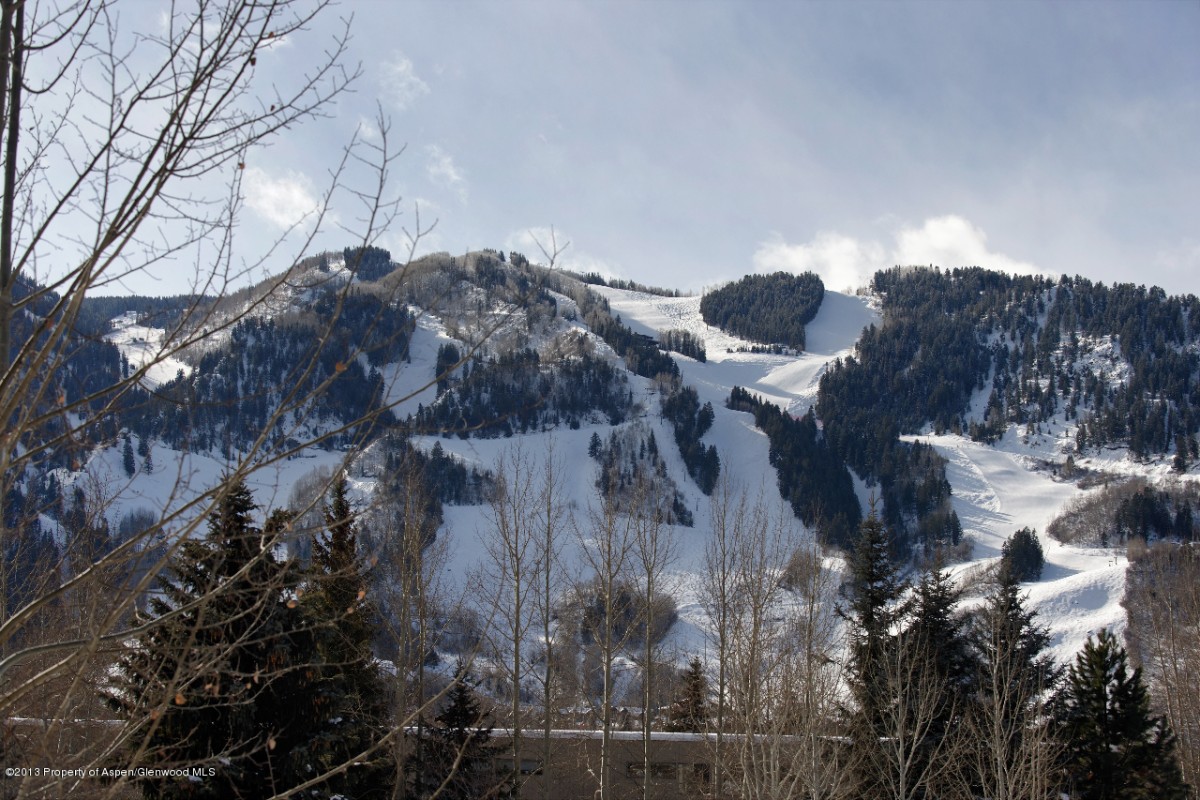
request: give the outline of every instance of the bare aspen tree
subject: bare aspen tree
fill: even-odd
[[[376,540],[381,606],[385,616],[384,622],[394,642],[396,674],[395,681],[397,720],[417,727],[416,747],[420,747],[426,711],[438,696],[427,687],[426,662],[436,641],[437,616],[448,604],[441,578],[447,559],[447,544],[437,538],[437,521],[428,511],[426,488],[419,472],[411,466],[402,466],[386,495],[368,516],[368,524]],[[401,740],[394,749],[398,770],[402,772],[410,755],[409,742]],[[393,797],[405,797],[405,783],[402,779],[393,790]]]
[[[478,582],[481,597],[488,605],[491,619],[486,631],[491,653],[495,656],[510,691],[509,715],[514,769],[519,779],[522,760],[522,688],[530,667],[526,644],[536,621],[534,595],[539,585],[538,537],[540,532],[536,517],[539,511],[538,495],[533,466],[523,451],[518,447],[507,451],[498,460],[495,470],[495,486],[489,501],[490,534],[485,541],[486,554]]]
[[[735,636],[734,621],[741,611],[737,587],[745,519],[749,511],[745,495],[736,491],[728,477],[722,475],[713,494],[710,509],[712,530],[704,551],[704,571],[701,588],[701,601],[708,619],[710,641],[713,647],[717,670],[715,689],[716,695],[713,776],[715,795],[721,798],[727,769],[726,737],[729,697],[729,683]]]
[[[775,645],[780,629],[775,623],[780,614],[778,603],[784,593],[780,582],[790,549],[782,519],[772,520],[760,493],[734,524],[738,532],[734,589],[736,601],[731,607],[732,646],[729,651],[729,708],[732,725],[740,734],[735,760],[741,780],[739,792],[744,797],[771,796],[770,787],[781,789],[781,781],[794,782],[795,776],[784,778],[778,739],[766,748],[759,736],[772,716],[773,704],[781,687],[771,683],[779,652]]]
[[[1126,636],[1134,663],[1143,669],[1153,697],[1165,715],[1176,738],[1176,752],[1184,780],[1192,786],[1200,785],[1200,556],[1195,545],[1160,542],[1131,557],[1123,603],[1129,620]]]
[[[1049,713],[1045,687],[1018,673],[1011,660],[1005,659],[986,666],[981,676],[982,695],[966,717],[965,742],[960,751],[964,756],[973,754],[965,775],[979,786],[984,796],[998,800],[1043,799],[1058,798],[1059,792],[1056,774],[1061,748],[1052,735],[1047,724]],[[960,787],[966,797],[972,786]]]
[[[834,656],[840,647],[836,613],[836,587],[814,542],[802,542],[795,523],[785,509],[774,508],[759,495],[751,498],[722,478],[714,495],[712,507],[713,532],[706,548],[702,595],[717,663],[716,731],[713,737],[714,787],[716,797],[732,792],[741,797],[780,800],[803,797],[826,798],[845,796],[846,773],[834,734],[842,673]]]
[[[76,330],[85,298],[138,274],[180,273],[181,263],[192,258],[198,266],[188,288],[193,295],[219,296],[281,252],[276,248],[264,258],[235,251],[233,236],[241,210],[243,167],[257,145],[315,115],[343,92],[357,72],[343,64],[348,32],[336,31],[309,71],[267,87],[257,76],[257,62],[279,41],[305,37],[325,11],[325,2],[279,1],[177,5],[150,29],[137,30],[137,14],[118,15],[116,3],[84,2],[64,6],[6,1],[0,10],[0,95],[4,193],[0,219],[0,412],[7,422],[0,436],[0,495],[32,497],[24,477],[58,467],[79,471],[85,456],[115,430],[119,413],[154,367],[189,351],[252,313],[294,273],[290,271],[238,305],[195,301],[181,313],[149,360],[113,376],[91,375],[90,382],[63,383],[64,370],[85,346]],[[123,737],[94,737],[95,747],[53,750],[54,729],[63,720],[92,717],[97,676],[120,651],[121,642],[160,622],[135,620],[138,599],[154,586],[160,571],[223,498],[225,486],[191,486],[182,468],[165,512],[106,548],[76,548],[62,570],[38,553],[37,518],[48,509],[31,500],[16,518],[0,519],[0,553],[27,555],[45,580],[29,581],[0,562],[0,717],[35,716],[51,721],[39,747],[64,768],[106,763]],[[329,195],[348,190],[363,211],[359,242],[368,243],[393,217],[386,176],[396,154],[388,150],[386,121],[381,120],[376,142],[352,141],[330,172]],[[290,448],[271,445],[276,432],[329,384],[310,363],[296,365],[296,387],[267,415],[260,435],[232,455],[227,466],[230,483],[288,455]],[[63,796],[79,787],[60,782],[21,784],[19,794]],[[41,624],[69,598],[76,602],[75,626]],[[345,183],[350,162],[374,172],[373,185],[355,188]],[[31,702],[53,686],[53,702]]]
[[[145,365],[113,384],[69,394],[61,384],[59,371],[80,346],[73,332],[86,294],[139,272],[152,272],[202,244],[215,266],[194,278],[193,291],[219,291],[236,276],[228,250],[239,204],[237,166],[255,144],[313,114],[344,89],[351,75],[339,67],[346,39],[336,40],[328,58],[287,95],[276,89],[275,104],[260,103],[253,79],[255,52],[269,46],[268,37],[300,34],[320,10],[320,5],[238,3],[216,15],[210,6],[171,16],[166,33],[144,33],[140,40],[119,29],[110,3],[79,3],[65,10],[15,1],[4,4],[0,26],[5,191],[0,226],[0,409],[7,423],[0,444],[0,479],[6,497],[28,470],[49,464],[64,449],[80,456],[94,440],[93,430],[143,378]],[[8,608],[9,570],[0,570],[0,653],[7,654],[27,618],[21,609]],[[223,172],[230,177],[224,189],[205,199],[200,191]],[[23,534],[0,521],[0,550]],[[178,337],[169,347],[173,354],[199,338]],[[139,129],[147,118],[161,120],[161,130]],[[195,307],[184,317],[189,328],[203,313]],[[182,234],[177,240],[160,238],[164,229]],[[49,262],[61,268],[39,275]]]
[[[790,759],[776,758],[785,764],[788,774],[796,776],[795,789],[800,796],[814,800],[830,800],[845,796],[849,781],[849,772],[841,745],[837,718],[843,675],[838,657],[844,646],[836,613],[837,582],[834,574],[825,568],[820,547],[811,539],[798,545],[790,557],[784,576],[784,584],[791,595],[785,601],[789,613],[781,625],[778,646],[781,655],[772,677],[778,688],[775,712],[767,724],[767,742],[780,741],[786,746]]]
[[[897,642],[880,654],[874,666],[882,672],[878,685],[884,696],[878,699],[880,733],[877,747],[872,749],[876,762],[871,767],[876,795],[891,800],[913,800],[924,797],[956,769],[956,760],[962,757],[962,739],[953,735],[935,736],[937,720],[946,712],[946,704],[955,700],[945,692],[941,676],[927,666],[932,656],[928,649],[937,645],[905,632],[900,634]]]
[[[526,750],[524,696],[527,682],[537,692],[542,708],[540,757],[543,768],[552,762],[554,711],[560,699],[559,655],[554,641],[558,635],[558,615],[569,581],[561,557],[567,512],[563,504],[561,466],[552,443],[548,445],[539,468],[534,459],[519,447],[506,451],[497,462],[495,473],[496,484],[489,501],[491,529],[485,545],[486,557],[477,577],[483,615],[490,619],[486,629],[490,655],[494,656],[510,691],[509,706],[512,757],[518,787],[522,785]],[[543,780],[543,791],[548,794],[554,790],[550,780]]]
[[[837,644],[833,586],[814,543],[801,544],[792,516],[783,508],[771,509],[759,499],[747,510],[748,516],[736,526],[740,529],[735,589],[740,601],[732,617],[734,640],[730,661],[730,707],[732,724],[740,733],[736,757],[740,796],[773,800],[833,796],[841,781],[837,753],[830,744],[840,676],[832,657]]]
[[[542,644],[540,656],[543,670],[534,672],[534,681],[539,684],[542,708],[542,766],[547,776],[553,754],[552,733],[560,693],[556,639],[558,635],[557,610],[570,583],[569,573],[562,561],[563,534],[570,521],[562,498],[563,490],[562,466],[552,441],[547,447],[537,496],[534,523],[536,527],[534,548],[537,557],[536,572],[538,578],[532,597],[537,631]],[[544,798],[549,799],[553,788],[548,777],[542,781]]]
[[[601,729],[600,761],[594,773],[598,786],[598,800],[608,800],[612,795],[612,737],[617,686],[617,662],[631,635],[635,620],[631,613],[629,592],[635,542],[635,519],[619,506],[618,498],[613,494],[598,499],[599,507],[590,507],[586,528],[577,528],[583,565],[592,575],[579,588],[579,605],[582,610],[581,632],[588,638],[598,664],[600,685],[598,696],[591,692],[590,675],[585,675],[588,699],[596,712]],[[587,669],[587,647],[585,647],[585,673]]]
[[[632,559],[643,594],[641,601],[642,636],[641,667],[643,720],[642,727],[643,772],[642,791],[645,798],[650,797],[651,777],[651,739],[654,719],[656,663],[661,658],[660,630],[666,610],[660,608],[665,573],[676,559],[675,541],[670,528],[663,523],[663,515],[658,507],[659,499],[642,483],[634,493],[640,502],[635,510]]]

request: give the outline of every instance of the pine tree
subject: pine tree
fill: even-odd
[[[923,700],[930,719],[924,725],[924,733],[911,768],[914,774],[931,776],[936,772],[944,780],[950,780],[954,769],[938,769],[937,761],[944,761],[944,745],[960,724],[974,690],[976,667],[965,629],[965,620],[955,611],[960,595],[947,571],[938,566],[923,575],[914,591],[911,606],[911,620],[905,630],[901,645],[908,650],[903,657],[919,678],[901,690],[915,692],[934,692],[937,697]],[[909,707],[920,707],[922,698],[910,698]]]
[[[865,710],[874,704],[869,688],[873,662],[893,640],[892,628],[905,612],[900,601],[905,587],[891,558],[889,537],[883,524],[873,512],[860,525],[859,537],[849,563],[850,603],[839,612],[851,624],[852,672],[856,679],[856,698]]]
[[[491,761],[506,750],[492,741],[493,727],[476,694],[476,683],[470,676],[465,664],[460,660],[456,666],[454,681],[447,692],[444,705],[432,724],[426,728],[426,739],[412,753],[404,767],[412,797],[423,800],[436,796],[440,800],[506,800],[516,797],[514,777],[494,774]]]
[[[936,566],[924,575],[914,591],[911,613],[912,620],[907,629],[909,640],[929,650],[936,670],[949,689],[958,694],[969,694],[973,689],[976,667],[966,630],[966,619],[955,611],[962,592],[955,588],[949,573],[940,566]]]
[[[122,455],[122,462],[124,471],[127,477],[132,478],[136,472],[137,468],[131,439],[127,432],[124,437],[124,441]]]
[[[1177,510],[1174,520],[1174,535],[1184,542],[1190,542],[1193,538],[1193,514],[1191,504],[1189,500],[1185,499],[1182,504]]]
[[[1139,667],[1129,673],[1126,650],[1108,630],[1102,630],[1095,639],[1090,637],[1068,672],[1066,682],[1056,702],[1056,726],[1065,747],[1063,773],[1072,798],[1083,800],[1183,800],[1189,793],[1174,755],[1175,739],[1163,717],[1153,716]]]
[[[4,496],[0,508],[0,522],[10,530],[22,530],[20,537],[7,537],[0,548],[0,569],[8,571],[2,590],[7,594],[1,598],[10,610],[20,609],[37,596],[46,571],[46,565],[62,563],[62,554],[54,536],[43,530],[36,511],[37,501],[27,497],[16,487],[11,487]]]
[[[968,634],[978,672],[975,681],[977,692],[970,714],[979,795],[1001,799],[1036,796],[1051,782],[1050,750],[1043,711],[1045,698],[1059,680],[1061,671],[1044,652],[1050,641],[1048,631],[1035,623],[1036,612],[1026,608],[1017,578],[1011,570],[1001,570],[999,583],[972,617]]]
[[[144,437],[139,437],[139,441],[136,452],[139,456],[143,458],[143,471],[147,474],[153,473],[154,469],[151,447],[149,441]]]
[[[1187,472],[1188,466],[1188,446],[1187,437],[1185,433],[1181,431],[1176,438],[1176,451],[1172,462],[1173,468],[1177,473],[1182,474]]]
[[[187,777],[149,777],[139,784],[146,798],[266,798],[313,776],[300,757],[314,731],[313,687],[310,679],[313,644],[304,616],[291,597],[299,577],[290,565],[278,562],[270,550],[270,539],[250,523],[255,505],[244,482],[231,483],[210,518],[207,538],[184,541],[158,596],[150,601],[150,616],[163,621],[140,636],[121,661],[104,699],[128,724],[129,737],[124,756],[139,759],[119,767],[212,768],[214,774],[196,782]]]
[[[309,757],[314,766],[325,770],[350,760],[366,751],[386,733],[388,722],[387,690],[372,655],[375,610],[367,599],[367,585],[357,553],[357,524],[347,497],[347,482],[342,475],[333,484],[330,503],[324,509],[326,533],[313,537],[309,589],[304,595],[304,605],[315,626],[316,649],[321,663],[315,701],[319,710],[321,729],[311,742]],[[364,760],[355,760],[353,767],[328,781],[329,792],[359,799],[389,796],[396,769],[389,753],[383,750]]]
[[[1040,580],[1044,564],[1044,553],[1035,531],[1027,527],[1022,527],[1006,540],[1002,547],[1001,571],[1010,571],[1018,582],[1024,582]]]
[[[996,587],[972,620],[970,636],[980,667],[985,670],[996,669],[1010,679],[1038,692],[1053,690],[1062,672],[1044,652],[1050,641],[1049,630],[1035,623],[1036,612],[1025,607],[1025,599],[1020,590],[1018,577],[1010,571],[1002,570]],[[1011,693],[1015,697],[1028,697],[1029,691]]]
[[[889,663],[896,651],[897,643],[894,628],[908,611],[902,597],[905,587],[891,558],[891,549],[887,531],[872,509],[868,517],[861,523],[858,540],[849,562],[849,603],[838,612],[848,623],[850,635],[848,680],[854,705],[847,711],[850,738],[857,754],[860,789],[865,796],[876,788],[881,759],[879,742],[889,734],[885,710],[892,700],[888,679]]]
[[[709,700],[707,679],[700,657],[693,657],[688,667],[681,675],[681,695],[669,706],[668,715],[667,730],[678,732],[703,732],[707,729],[709,721]]]

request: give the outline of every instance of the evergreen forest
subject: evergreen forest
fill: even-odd
[[[810,272],[799,275],[778,272],[768,275],[750,275],[705,294],[700,305],[701,315],[706,323],[740,337],[763,344],[780,344],[800,350],[805,348],[805,326],[815,318],[824,296],[824,286],[819,277]]]

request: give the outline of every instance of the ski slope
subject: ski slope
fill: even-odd
[[[146,371],[141,380],[142,385],[148,389],[153,389],[175,378],[178,373],[190,374],[190,365],[172,356],[166,356],[163,342],[165,334],[163,329],[144,326],[138,323],[136,312],[131,311],[113,320],[112,331],[104,338],[116,346],[129,363],[131,369],[136,370],[145,367]]]
[[[962,577],[998,558],[1003,541],[1021,526],[1037,529],[1048,561],[1042,581],[1027,586],[1030,601],[1051,633],[1053,655],[1064,661],[1072,658],[1089,633],[1103,627],[1123,628],[1124,552],[1064,546],[1044,536],[1045,525],[1081,490],[1036,467],[1038,461],[1053,460],[1068,432],[1032,438],[1012,431],[993,447],[953,435],[920,436],[947,458],[954,508],[974,549],[972,562],[954,567]],[[670,329],[687,330],[706,343],[706,363],[675,355],[683,377],[715,409],[715,422],[703,440],[718,447],[724,473],[737,487],[791,519],[778,494],[776,475],[768,460],[768,443],[749,415],[724,408],[731,387],[740,385],[798,416],[814,403],[820,377],[834,360],[850,354],[863,327],[880,322],[878,311],[867,297],[828,292],[816,317],[807,327],[808,350],[795,356],[737,352],[752,344],[704,324],[699,312],[700,297],[668,297],[600,287],[614,314],[635,331],[651,335]],[[629,374],[630,387],[640,408],[629,423],[653,431],[669,470],[695,517],[695,527],[672,527],[676,556],[663,587],[677,598],[680,620],[672,629],[670,644],[681,663],[705,648],[706,621],[697,591],[710,529],[710,502],[687,476],[669,426],[660,418],[654,382]],[[498,439],[426,437],[416,442],[427,448],[436,442],[471,465],[490,470],[518,450],[537,475],[550,451],[559,465],[566,507],[574,521],[566,548],[567,561],[579,565],[587,537],[587,518],[596,503],[597,463],[586,455],[591,434],[609,435],[610,425],[599,422],[573,430],[563,429]],[[154,445],[155,474],[124,477],[118,446],[95,452],[87,470],[70,478],[102,486],[117,515],[140,506],[159,510],[180,507],[219,479],[225,465],[210,456],[178,454]],[[476,580],[492,525],[486,506],[447,506],[441,537],[449,553],[442,580],[448,590],[485,609],[490,600]],[[419,315],[409,361],[384,368],[387,395],[401,416],[434,399],[433,374],[437,346],[453,340],[436,316]],[[314,452],[312,457],[283,462],[257,475],[250,484],[262,509],[285,505],[293,483],[311,470],[337,468],[346,454]],[[157,346],[156,332],[126,319],[112,337],[135,365]],[[351,482],[360,503],[368,504],[375,482],[361,475]],[[1120,454],[1111,454],[1107,469],[1134,469]],[[153,382],[165,380],[176,364],[147,376]],[[559,318],[557,327],[576,327]]]
[[[1045,535],[1046,524],[1082,492],[1074,485],[1036,468],[1037,459],[1062,458],[1056,450],[1061,441],[1018,436],[1014,430],[993,447],[953,435],[915,437],[930,444],[949,461],[946,475],[953,489],[952,504],[973,547],[973,561],[954,567],[956,575],[970,575],[971,568],[998,560],[1004,540],[1022,526],[1036,529],[1047,559],[1042,581],[1026,585],[1030,604],[1051,634],[1051,654],[1061,661],[1071,660],[1091,632],[1106,627],[1123,630],[1126,616],[1120,604],[1127,564],[1123,549],[1104,550],[1063,545]],[[776,500],[774,471],[766,460],[765,437],[754,429],[750,416],[723,409],[731,386],[744,386],[794,414],[803,414],[815,400],[819,378],[832,360],[851,354],[861,329],[880,320],[868,298],[827,291],[817,316],[805,330],[809,349],[797,357],[736,353],[737,346],[750,344],[705,325],[699,314],[699,297],[675,298],[601,288],[613,311],[635,330],[649,334],[673,328],[688,330],[705,341],[708,363],[677,356],[686,383],[696,386],[702,398],[712,402],[718,418],[705,440],[718,446],[724,468],[743,482],[767,487],[770,500]],[[1103,466],[1131,468],[1118,454]]]

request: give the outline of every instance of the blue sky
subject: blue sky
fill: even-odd
[[[1160,285],[1175,293],[1200,291],[1200,2],[618,2],[381,2],[346,2],[335,12],[353,15],[352,60],[362,62],[363,76],[328,118],[291,132],[254,156],[246,175],[248,229],[268,232],[292,219],[320,189],[336,149],[381,108],[390,119],[392,140],[408,147],[392,171],[412,224],[412,202],[438,224],[423,249],[518,248],[533,258],[551,226],[570,245],[560,263],[664,286],[695,290],[754,271],[816,269],[832,289],[861,284],[876,269],[898,263],[966,264]],[[312,45],[275,47],[269,69],[297,69]],[[382,242],[399,253],[404,237],[397,227]],[[352,210],[341,209],[338,217],[351,228]]]

